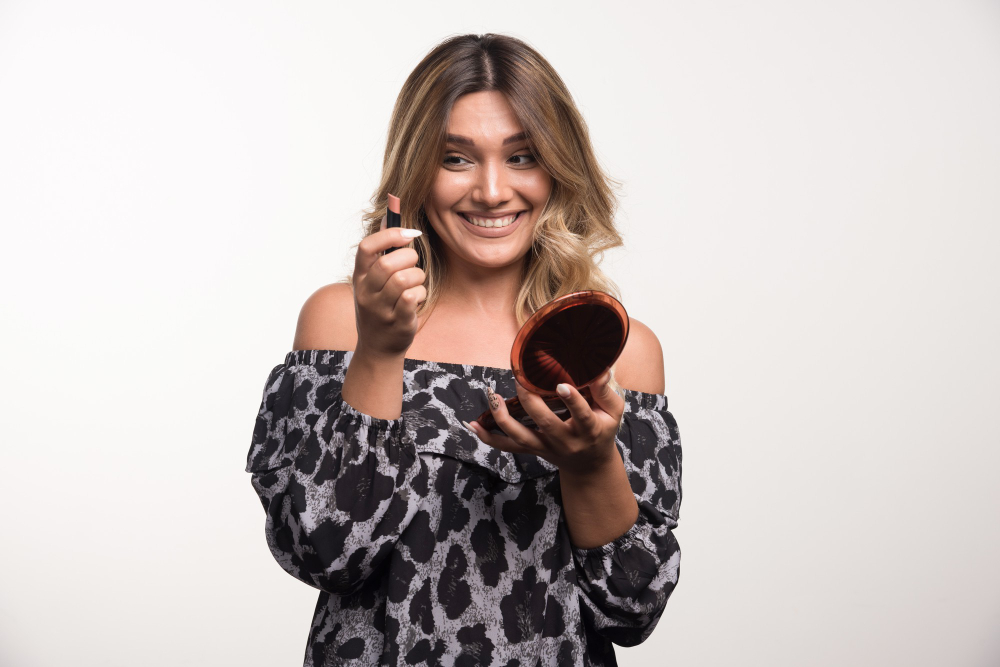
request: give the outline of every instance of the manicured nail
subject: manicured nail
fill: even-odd
[[[468,429],[474,433],[476,433],[475,429],[470,422],[466,421],[463,421],[462,424],[468,428]]]
[[[421,236],[423,232],[421,230],[409,228],[400,228],[401,235],[405,238],[415,238]]]
[[[569,385],[564,383],[559,383],[556,388],[556,391],[559,396],[563,398],[567,398],[571,395],[571,391]]]
[[[492,387],[487,387],[488,400],[491,410],[496,411],[499,407],[500,402],[499,398],[493,390]]]

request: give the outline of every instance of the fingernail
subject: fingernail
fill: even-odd
[[[462,424],[468,428],[468,429],[474,433],[476,433],[475,429],[470,422],[466,421],[463,421]]]
[[[494,411],[499,408],[499,398],[491,387],[488,386],[487,389],[488,400],[490,408]]]
[[[401,235],[405,238],[415,238],[421,236],[423,232],[421,230],[409,228],[401,228]]]
[[[380,231],[386,229],[387,221],[387,217],[384,215],[381,220],[379,229]]]
[[[564,383],[557,384],[556,390],[557,394],[563,398],[568,398],[571,394],[569,385]]]

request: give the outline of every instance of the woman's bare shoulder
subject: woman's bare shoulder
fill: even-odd
[[[625,348],[616,364],[615,377],[619,384],[626,389],[657,394],[665,394],[665,381],[662,349],[659,340],[651,329],[636,319],[630,317],[629,334]]]
[[[357,342],[354,302],[352,286],[347,283],[334,283],[319,288],[306,301],[300,311],[292,350],[354,350]]]

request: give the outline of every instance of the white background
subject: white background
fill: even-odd
[[[628,244],[605,261],[631,314],[651,326],[664,346],[668,395],[685,443],[681,581],[650,641],[618,653],[622,665],[1000,665],[1000,440],[997,419],[1000,400],[1000,4],[983,0],[786,2],[542,3],[63,2],[0,1],[0,191],[3,365],[2,532],[0,555],[0,664],[21,667],[76,665],[300,665],[317,592],[283,573],[266,550],[262,509],[243,470],[265,378],[290,349],[298,310],[309,293],[345,275],[379,171],[390,109],[406,74],[435,43],[456,32],[508,32],[536,46],[564,77],[588,121],[600,159],[623,184],[620,222]]]

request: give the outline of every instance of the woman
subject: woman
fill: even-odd
[[[352,283],[328,285],[311,296],[301,311],[293,349],[268,377],[247,466],[266,512],[266,539],[285,571],[320,590],[304,664],[615,665],[612,642],[629,647],[649,637],[678,578],[680,553],[673,535],[680,501],[680,445],[675,422],[665,406],[662,353],[654,333],[634,319],[616,373],[624,399],[608,373],[595,384],[592,409],[574,387],[559,387],[572,416],[565,423],[513,381],[508,354],[520,324],[547,300],[580,289],[614,290],[592,258],[621,242],[613,224],[614,200],[606,178],[598,166],[582,119],[562,81],[540,54],[516,39],[494,35],[449,38],[429,53],[405,82],[392,117],[381,182],[367,219],[368,235],[358,246]],[[518,394],[539,430],[514,422],[501,399]],[[385,229],[383,216],[390,191],[402,199],[403,227]],[[472,420],[488,406],[504,434],[488,433]]]

